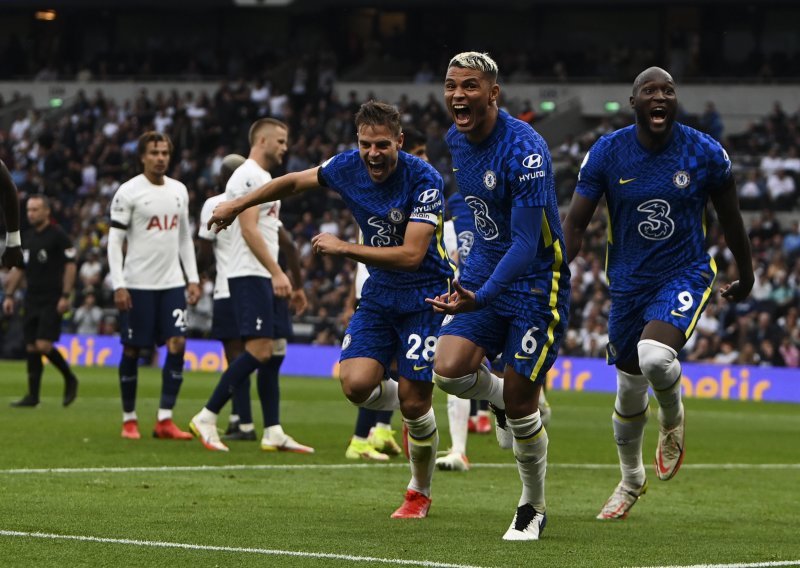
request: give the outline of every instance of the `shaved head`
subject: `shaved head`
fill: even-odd
[[[674,81],[671,75],[665,70],[659,67],[653,66],[642,71],[636,78],[633,84],[632,93],[635,97],[639,89],[644,83],[655,78],[661,79],[663,78],[674,84]]]

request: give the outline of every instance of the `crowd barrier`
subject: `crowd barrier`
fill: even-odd
[[[800,370],[784,368],[684,363],[682,382],[684,395],[688,397],[763,402],[785,402],[800,403]],[[616,374],[602,359],[559,357],[548,375],[548,386],[554,390],[561,390],[614,393],[616,388]],[[57,347],[71,365],[116,367],[122,354],[118,337],[98,336],[63,335]],[[318,346],[293,344],[288,346],[286,358],[282,367],[282,374],[322,378],[337,377],[339,348],[334,346]],[[188,339],[185,358],[187,370],[217,372],[224,371],[226,364],[221,344],[217,341]],[[163,363],[164,348],[159,351],[159,361]]]

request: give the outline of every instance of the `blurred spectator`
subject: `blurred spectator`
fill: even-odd
[[[771,208],[778,210],[791,210],[794,206],[796,196],[795,193],[796,188],[794,178],[790,176],[782,169],[778,167],[773,174],[768,177],[766,186],[768,195],[771,203]]]
[[[73,322],[77,334],[86,335],[95,335],[99,333],[104,314],[102,309],[96,305],[96,297],[93,290],[90,288],[83,291],[83,302],[75,311],[73,317]]]
[[[699,120],[699,129],[707,133],[716,140],[722,141],[722,137],[724,128],[721,117],[716,108],[713,102],[709,101],[706,104],[705,109]]]

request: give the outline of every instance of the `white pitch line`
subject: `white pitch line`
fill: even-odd
[[[0,530],[0,536],[32,538],[52,540],[69,540],[74,541],[147,547],[222,552],[248,553],[253,554],[336,560],[355,562],[367,562],[394,565],[401,565],[420,566],[434,568],[483,568],[478,566],[437,562],[433,561],[415,560],[337,554],[243,547],[216,546],[174,542],[150,541],[111,538],[77,535],[66,535],[36,532],[28,532],[5,530]]]
[[[766,568],[788,566],[800,566],[800,560],[794,560],[790,561],[770,561],[751,563],[710,564],[682,565],[667,566],[641,567],[644,568]]]
[[[284,470],[338,470],[396,468],[408,468],[407,463],[394,463],[392,464],[261,464],[174,466],[127,467],[54,468],[32,468],[0,469],[0,475],[105,473],[164,472],[200,472],[233,471]],[[729,463],[727,464],[683,464],[682,469],[711,470],[791,470],[800,469],[800,463],[784,464],[761,464]],[[562,464],[548,464],[549,468],[560,469],[593,470],[616,470],[620,467],[616,464],[566,463]],[[472,463],[471,467],[479,469],[506,469],[517,468],[515,463]]]

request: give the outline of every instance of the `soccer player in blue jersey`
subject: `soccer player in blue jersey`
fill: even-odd
[[[675,121],[678,106],[675,82],[662,68],[650,67],[635,79],[630,102],[637,123],[602,137],[588,152],[581,166],[578,183],[564,224],[568,259],[579,253],[586,228],[602,195],[608,203],[609,226],[606,263],[611,299],[607,360],[617,368],[617,394],[612,421],[623,478],[598,515],[598,519],[624,519],[647,487],[641,447],[649,406],[648,387],[652,387],[659,406],[659,437],[655,461],[656,476],[667,481],[676,474],[684,458],[684,409],[681,399],[681,368],[677,356],[695,326],[710,297],[717,269],[705,246],[707,201],[711,199],[738,268],[739,280],[722,288],[722,296],[734,302],[746,298],[754,283],[749,242],[738,207],[737,194],[729,158],[717,140]]]
[[[567,321],[569,298],[569,269],[565,259],[550,153],[544,140],[532,127],[498,108],[497,64],[486,54],[466,51],[451,58],[444,84],[445,103],[455,123],[445,136],[453,159],[453,168],[460,193],[473,213],[475,228],[474,243],[453,293],[428,300],[437,310],[448,314],[442,325],[434,366],[434,381],[445,391],[463,398],[488,399],[498,410],[498,439],[507,447],[512,445],[523,487],[516,514],[503,540],[538,540],[546,523],[544,485],[548,439],[538,407],[538,396],[547,373],[555,359]],[[501,352],[505,379],[496,378],[482,362],[486,356],[492,359]]]
[[[400,408],[408,428],[412,477],[402,506],[393,513],[392,518],[424,518],[430,507],[430,489],[438,438],[436,423],[431,403],[432,387],[431,374],[441,316],[429,309],[424,299],[447,290],[454,273],[442,244],[443,182],[437,171],[423,160],[400,151],[403,141],[399,112],[392,105],[371,101],[362,105],[355,119],[358,135],[358,149],[336,155],[321,166],[283,176],[238,199],[218,205],[210,222],[224,228],[241,211],[258,203],[281,198],[314,188],[327,187],[339,193],[352,212],[364,236],[364,244],[347,243],[325,232],[312,238],[312,249],[319,254],[347,257],[370,266],[370,275],[363,287],[361,302],[347,329],[342,346],[340,373],[343,391],[348,399],[359,406],[382,410]],[[393,357],[397,359],[400,382],[383,381]]]
[[[359,407],[357,411],[357,417],[353,435],[344,455],[349,459],[362,459],[380,462],[388,461],[391,456],[400,455],[401,449],[394,438],[394,431],[390,428],[393,414],[391,410],[382,411],[374,410],[364,407]],[[422,132],[410,127],[403,127],[403,150],[428,162],[426,137]],[[369,274],[368,270],[363,263],[358,263],[355,281],[352,284],[350,297],[348,301],[349,316],[347,322],[354,312],[361,297],[362,286]],[[392,379],[398,379],[396,363],[391,365],[389,373]]]

